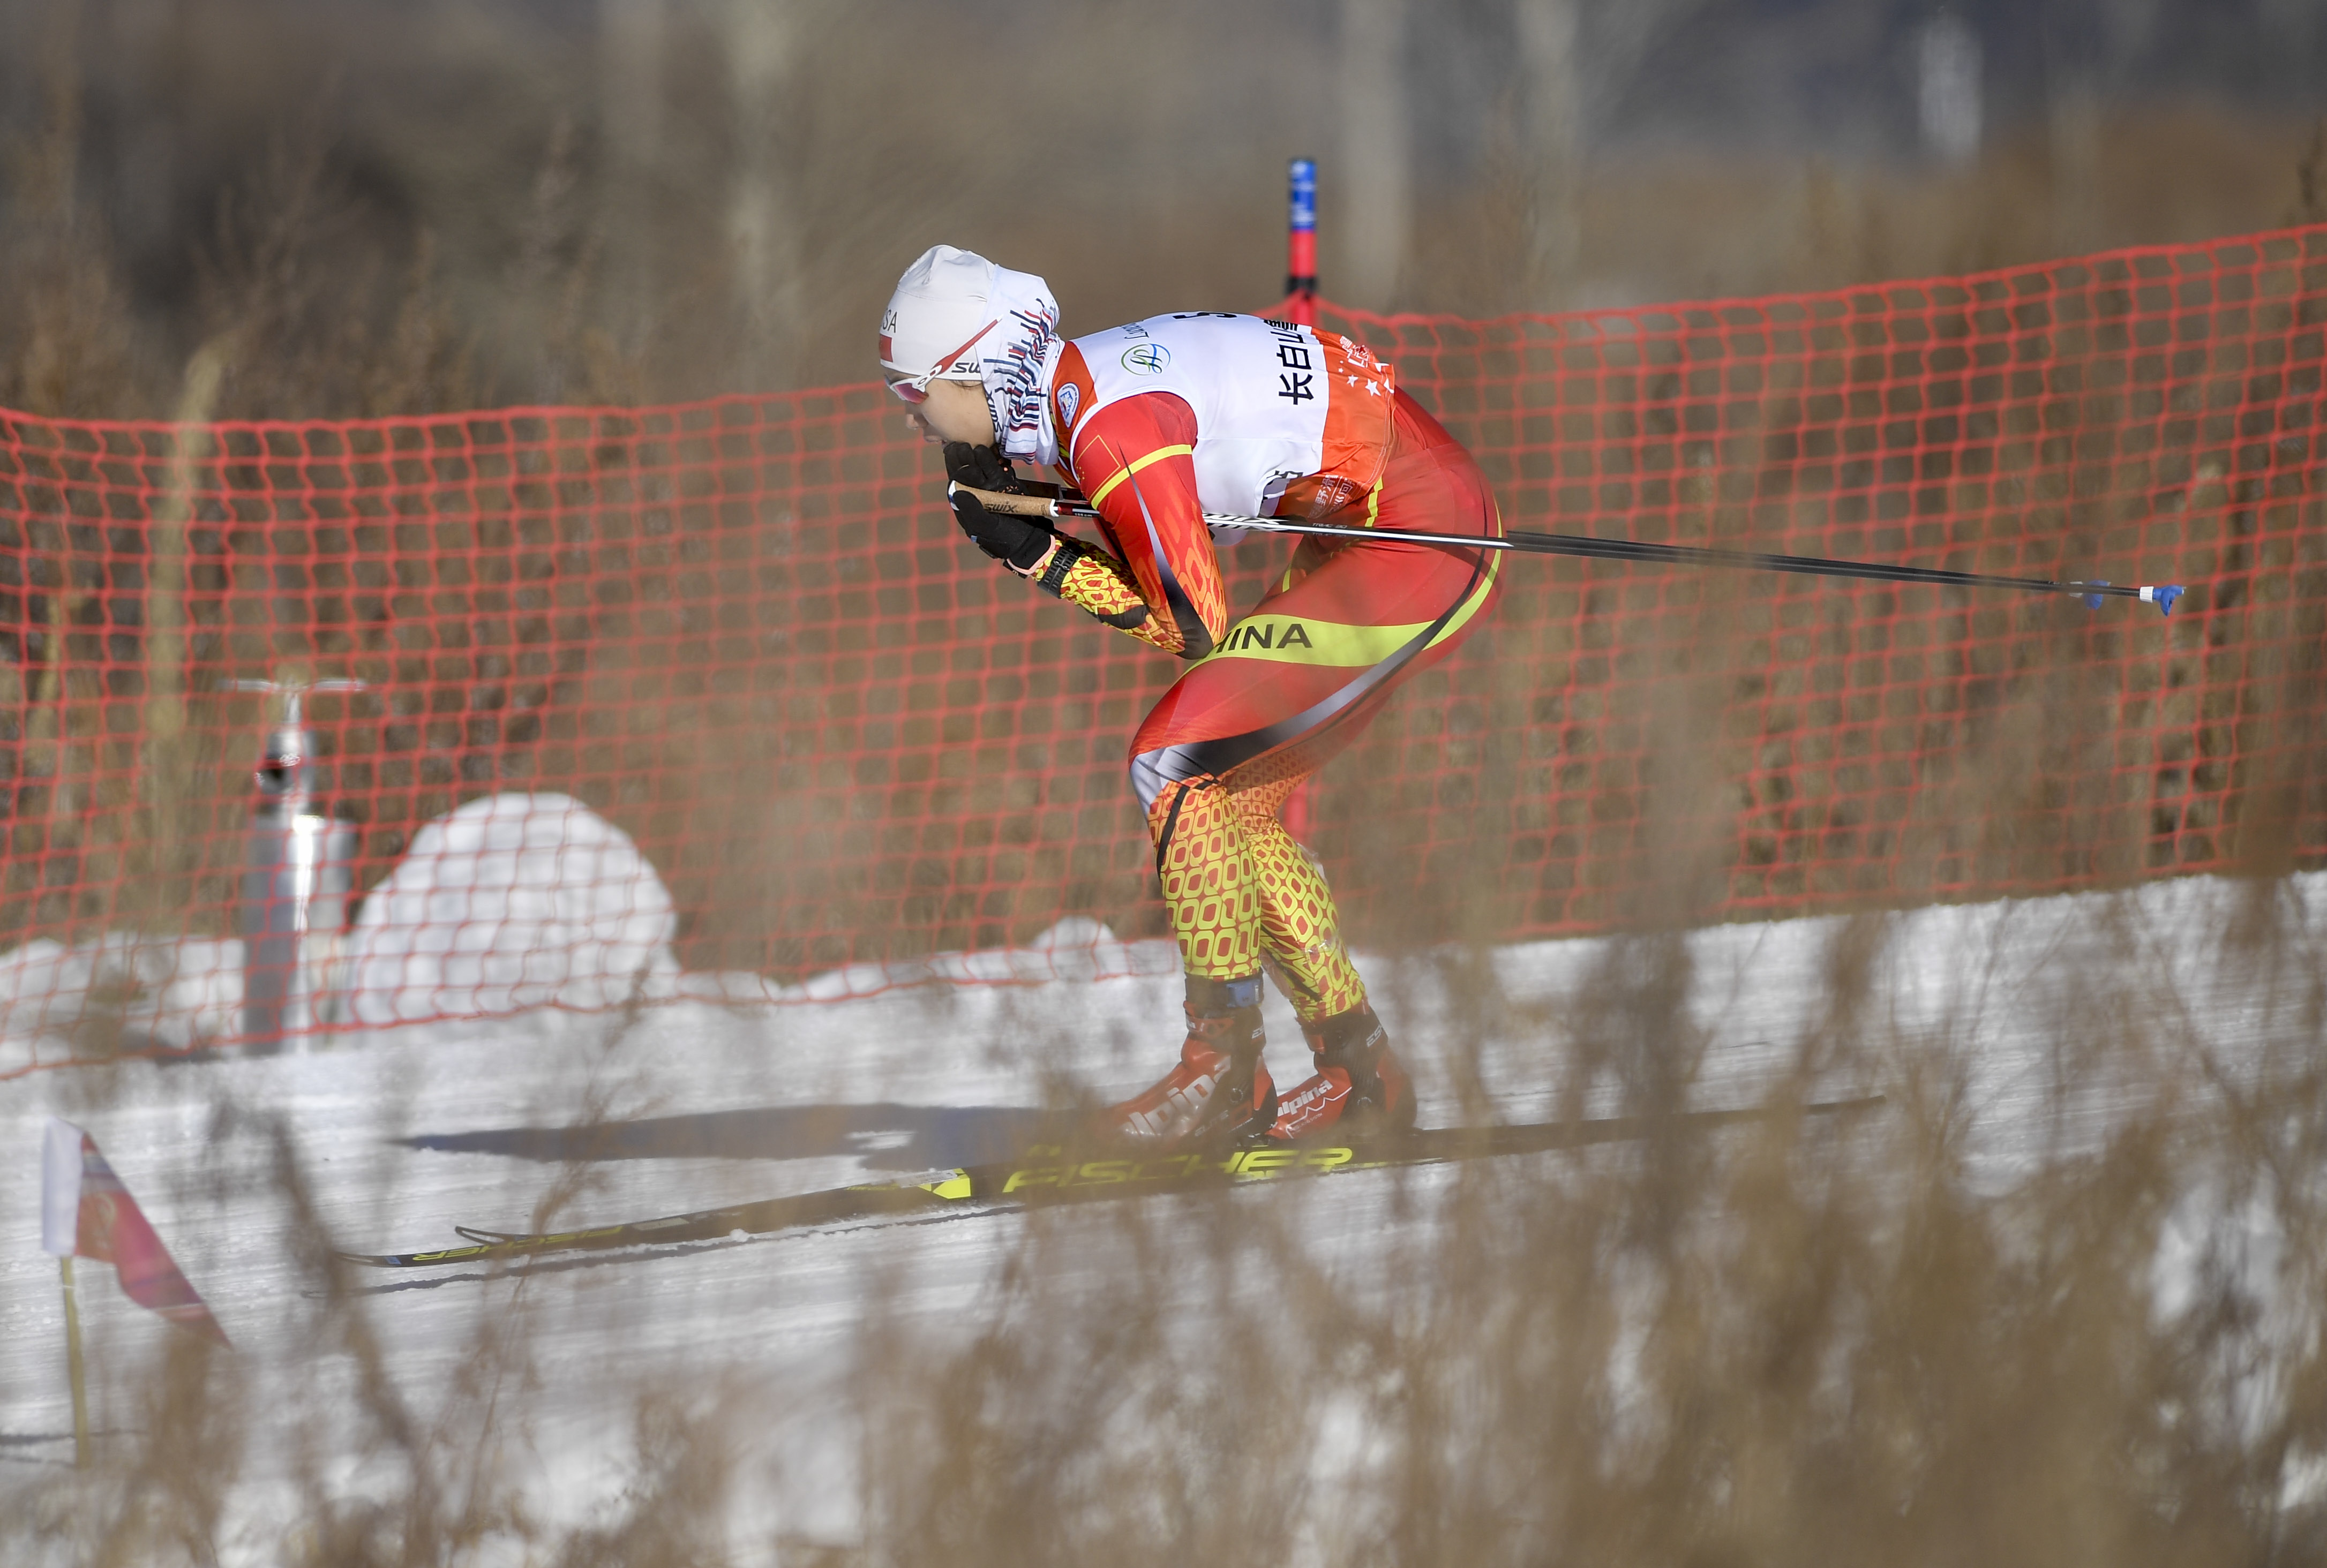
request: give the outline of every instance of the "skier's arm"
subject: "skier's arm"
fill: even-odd
[[[1096,546],[1053,533],[1044,525],[1017,516],[986,510],[975,497],[957,491],[953,501],[958,524],[979,548],[1048,593],[1079,607],[1097,619],[1139,639],[1177,654],[1184,646],[1175,625],[1153,615],[1128,568],[1121,560]]]
[[[1045,526],[1014,515],[988,511],[971,495],[956,490],[954,505],[958,524],[979,549],[1045,591],[1143,641],[1191,660],[1209,653],[1227,627],[1225,588],[1196,493],[1192,452],[1196,429],[1192,410],[1177,397],[1155,394],[1125,400],[1087,421],[1078,436],[1072,476],[1094,497],[1103,527],[1121,554],[1054,533]],[[1015,490],[1015,481],[991,449],[952,443],[944,450],[949,476],[962,485],[986,490]]]
[[[1082,609],[1099,621],[1148,644],[1175,654],[1183,654],[1185,644],[1176,623],[1154,614],[1143,597],[1130,568],[1122,560],[1093,544],[1061,537],[1036,570],[1028,574],[1040,588]]]
[[[971,491],[1016,493],[1020,488],[1014,474],[991,448],[947,443],[943,453],[949,476],[958,487],[950,493],[958,524],[979,550],[1051,594],[1077,605],[1103,622],[1150,644],[1177,653],[1182,646],[1175,627],[1153,616],[1129,569],[1120,559],[1096,546],[1055,533],[1046,523],[986,509]]]
[[[1142,640],[1191,660],[1210,652],[1228,626],[1225,586],[1197,493],[1192,454],[1197,432],[1193,411],[1177,396],[1154,392],[1112,404],[1086,418],[1072,434],[1071,471],[1098,511],[1116,553],[1063,539],[1034,576],[1043,587]]]

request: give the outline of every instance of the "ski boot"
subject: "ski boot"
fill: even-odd
[[[1194,1145],[1226,1143],[1268,1129],[1276,1119],[1276,1095],[1262,1057],[1265,1041],[1259,1003],[1261,980],[1258,975],[1228,982],[1193,978],[1188,980],[1187,1033],[1179,1066],[1145,1091],[1099,1114],[1098,1131],[1106,1137],[1162,1153]]]
[[[1361,1003],[1358,1008],[1304,1026],[1304,1033],[1312,1049],[1316,1074],[1284,1097],[1268,1137],[1273,1142],[1313,1142],[1327,1138],[1363,1137],[1406,1132],[1412,1127],[1416,1115],[1411,1084],[1388,1047],[1386,1031],[1369,1005]]]

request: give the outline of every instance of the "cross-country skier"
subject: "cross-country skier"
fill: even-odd
[[[1157,1148],[1264,1137],[1289,1140],[1412,1125],[1412,1092],[1347,953],[1333,899],[1316,863],[1280,825],[1277,813],[1299,781],[1350,742],[1399,681],[1446,655],[1477,621],[1495,586],[1495,552],[1306,537],[1281,579],[1244,618],[1232,618],[1205,512],[1292,517],[1480,536],[1501,532],[1491,489],[1471,456],[1394,383],[1392,369],[1348,338],[1252,316],[1201,313],[1155,317],[1068,341],[1057,336],[1058,307],[1042,279],[939,245],[906,270],[883,317],[879,355],[892,387],[958,483],[992,491],[1014,488],[1014,462],[1054,467],[1099,512],[1107,549],[956,495],[956,520],[980,551],[1111,626],[1191,663],[1135,732],[1129,761],[1186,974],[1186,1035],[1179,1064],[1153,1087],[1105,1113],[1109,1131]],[[1314,1059],[1315,1075],[1280,1099],[1262,1059],[1261,975],[1266,966],[1292,1001]]]

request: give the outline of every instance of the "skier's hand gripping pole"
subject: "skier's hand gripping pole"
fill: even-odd
[[[981,552],[1024,575],[1040,564],[1055,541],[1049,525],[1026,521],[1027,517],[1044,518],[1048,515],[1005,505],[986,505],[986,501],[1019,501],[1021,482],[991,447],[949,442],[941,450],[950,481],[948,493],[959,527]]]
[[[1915,566],[1575,536],[1513,531],[1501,537],[1468,537],[1418,530],[1360,527],[1326,522],[1206,513],[1207,523],[1254,531],[1412,543],[1463,549],[1487,549],[1682,565],[1769,571],[1864,580],[2079,594],[2095,610],[2108,596],[2154,603],[2167,616],[2186,590],[2182,584],[2126,585],[2098,581],[2050,580]],[[966,491],[988,511],[1045,518],[1093,518],[1098,515],[1079,494],[1057,487],[1029,484],[1025,495],[976,490],[957,481],[949,485],[949,500]]]

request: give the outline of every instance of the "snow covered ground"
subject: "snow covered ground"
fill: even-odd
[[[835,1185],[868,1172],[939,1166],[977,1153],[1016,1108],[1136,1087],[1169,1061],[1179,990],[1169,950],[1113,947],[1090,977],[1011,986],[929,984],[817,1005],[720,1004],[731,980],[626,1013],[534,1009],[486,1023],[391,1026],[339,1037],[314,1054],[39,1071],[1,1084],[0,1235],[0,1512],[58,1508],[71,1433],[57,1268],[39,1249],[38,1153],[44,1116],[63,1115],[90,1131],[234,1340],[235,1459],[212,1537],[223,1562],[278,1561],[285,1520],[315,1518],[314,1498],[387,1497],[410,1488],[410,1431],[465,1451],[462,1482],[514,1500],[534,1538],[607,1517],[646,1471],[640,1394],[676,1389],[718,1403],[733,1442],[719,1537],[740,1561],[780,1556],[775,1543],[856,1540],[867,1505],[857,1402],[883,1344],[965,1345],[1013,1308],[1014,1269],[1103,1270],[1118,1249],[1029,1246],[1030,1226],[1107,1227],[1097,1211],[849,1230],[540,1265],[348,1276],[354,1299],[333,1302],[314,1239],[364,1251],[451,1244],[454,1222],[503,1227],[611,1221]],[[1422,1122],[1526,1121],[1668,1103],[1750,1105],[1789,1084],[1814,1094],[1900,1093],[1932,1061],[1950,1062],[1967,1182],[1994,1192],[2098,1143],[2196,1067],[2234,1084],[2316,1040],[2316,977],[2327,972],[2327,873],[2263,882],[2165,881],[2133,891],[1505,948],[1360,960],[1419,1087]],[[1294,1193],[1234,1193],[1232,1203],[1274,1206],[1309,1257],[1336,1279],[1364,1281],[1407,1254],[1459,1171],[1341,1177]],[[102,1265],[81,1265],[81,1297],[101,1443],[128,1454],[152,1432],[165,1327],[123,1299]],[[1282,1083],[1305,1071],[1290,1013],[1271,998],[1272,1063]],[[579,1162],[561,1129],[594,1125],[621,1157]],[[2156,1049],[2076,1058],[2062,1043],[2138,1036]],[[1575,1155],[1528,1156],[1547,1175]],[[996,955],[969,967],[1028,967]]]

